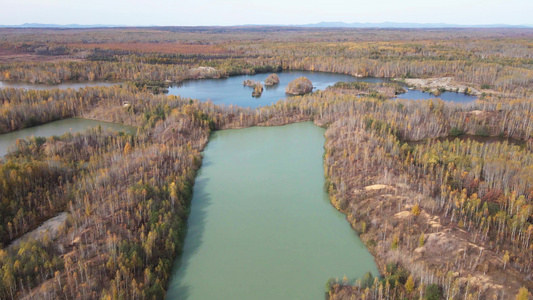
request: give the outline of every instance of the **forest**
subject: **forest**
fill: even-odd
[[[0,29],[0,81],[55,84],[76,81],[118,81],[121,85],[75,89],[30,90],[0,87],[0,134],[67,118],[80,117],[137,126],[137,134],[92,129],[85,132],[46,138],[36,137],[18,141],[14,150],[0,160],[0,299],[161,299],[165,296],[173,261],[182,250],[195,176],[202,163],[202,153],[212,131],[253,126],[274,126],[310,120],[326,129],[324,174],[331,204],[346,215],[346,220],[373,254],[381,274],[368,274],[352,283],[346,278],[324,278],[328,299],[528,299],[533,291],[533,79],[533,29],[387,30],[370,29],[238,28],[186,28],[162,27],[117,29]],[[456,82],[482,92],[478,100],[468,105],[454,104],[437,99],[418,101],[390,99],[403,89],[397,84],[338,83],[324,90],[290,98],[256,109],[225,106],[153,92],[152,87],[205,78],[219,78],[241,74],[270,73],[286,70],[307,70],[396,79],[450,77]],[[55,235],[13,242],[61,212],[69,213],[65,223],[59,227]],[[502,137],[517,143],[504,142],[484,143],[457,136]]]

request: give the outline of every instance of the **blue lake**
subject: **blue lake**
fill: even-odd
[[[304,76],[311,80],[316,90],[323,90],[327,87],[333,85],[338,82],[354,82],[354,81],[375,83],[382,82],[386,82],[390,80],[386,78],[364,77],[362,78],[344,74],[304,71],[286,71],[277,73],[281,82],[277,85],[269,87],[265,86],[263,94],[258,98],[252,97],[253,88],[242,85],[243,81],[249,79],[263,83],[270,73],[251,75],[243,75],[226,78],[218,79],[189,80],[175,85],[169,88],[169,94],[206,101],[210,100],[217,105],[234,105],[255,108],[261,106],[266,106],[286,98],[285,89],[288,84],[296,78]],[[474,101],[476,97],[454,92],[444,92],[438,97],[431,94],[415,90],[408,90],[405,94],[398,95],[398,99],[422,100],[429,99],[440,98],[445,101],[452,101],[456,103],[468,103]]]

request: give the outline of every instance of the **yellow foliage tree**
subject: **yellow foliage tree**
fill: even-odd
[[[504,266],[504,270],[505,270],[507,262],[508,262],[510,258],[509,253],[510,252],[506,251],[503,257]]]
[[[414,280],[412,276],[413,275],[410,275],[407,280],[405,284],[405,288],[408,293],[412,293],[414,291],[415,285]]]
[[[528,300],[529,298],[529,292],[527,288],[525,287],[521,287],[519,290],[518,294],[517,294],[515,299],[518,300]]]
[[[413,215],[417,216],[420,215],[420,208],[418,204],[415,204],[412,208],[411,213],[412,211]]]
[[[419,238],[419,247],[423,247],[424,245],[425,240],[425,236],[424,233],[422,233]]]
[[[131,146],[129,142],[127,142],[124,148],[124,154],[127,155],[131,152]]]

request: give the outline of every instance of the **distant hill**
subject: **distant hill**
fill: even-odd
[[[298,25],[294,25],[300,27],[312,27],[345,28],[533,28],[533,25],[520,25],[498,24],[474,25],[464,25],[441,23],[397,23],[393,22],[371,23],[361,23],[357,22],[353,23],[337,22],[319,22],[321,23]]]
[[[356,22],[352,23],[338,22],[319,22],[321,23],[284,25],[280,24],[276,25],[261,24],[263,25],[252,24],[229,26],[192,26],[195,27],[292,27],[315,28],[533,28],[533,25],[486,24],[487,25],[465,25],[441,23],[398,23],[394,22],[366,23]],[[19,25],[0,25],[0,28],[103,28],[126,27],[159,27],[161,26],[149,26],[117,25],[95,24],[90,25],[70,24],[61,25],[61,24],[26,23]],[[167,27],[185,27],[183,26],[164,26]]]

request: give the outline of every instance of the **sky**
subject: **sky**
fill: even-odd
[[[442,23],[466,25],[497,24],[524,25],[533,23],[533,0],[329,0],[325,1],[309,0],[176,0],[92,0],[88,1],[74,0],[0,0],[0,25],[16,25],[27,23],[92,25],[96,24],[113,25],[144,26],[159,25],[157,26],[236,25],[258,24],[263,25],[278,25],[305,24],[323,22],[373,22],[432,23]]]

